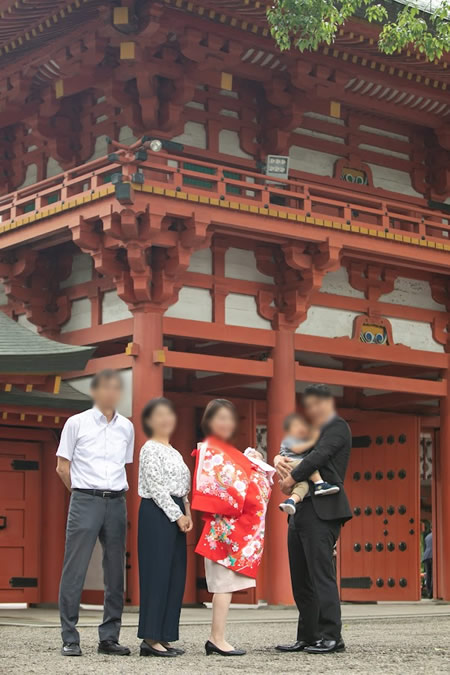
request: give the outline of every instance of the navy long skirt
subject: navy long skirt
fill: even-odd
[[[140,589],[140,604],[138,638],[167,642],[177,641],[179,637],[179,622],[186,577],[186,535],[181,532],[176,522],[170,522],[164,512],[150,499],[142,499],[139,512],[138,537],[138,546]],[[174,500],[184,512],[184,505],[181,498],[173,497]]]

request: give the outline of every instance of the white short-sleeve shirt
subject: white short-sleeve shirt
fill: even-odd
[[[57,455],[70,461],[71,465],[70,470],[72,488],[109,490],[114,491],[119,491],[128,489],[125,464],[133,462],[134,440],[134,429],[132,423],[125,417],[116,412],[109,423],[99,409],[95,407],[69,418],[63,428]]]

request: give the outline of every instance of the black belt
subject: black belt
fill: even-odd
[[[72,488],[76,491],[95,496],[103,498],[116,498],[121,496],[125,494],[125,490],[118,491],[104,490],[94,489],[90,489]]]

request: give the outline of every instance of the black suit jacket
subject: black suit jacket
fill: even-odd
[[[334,520],[338,519],[344,522],[352,518],[352,512],[343,486],[352,444],[352,438],[349,426],[341,417],[336,416],[324,427],[317,443],[299,465],[293,469],[291,476],[297,482],[308,480],[310,476],[315,470],[319,470],[324,480],[340,487],[340,492],[336,494],[316,497],[311,489],[311,497],[314,508],[318,517],[324,520]]]

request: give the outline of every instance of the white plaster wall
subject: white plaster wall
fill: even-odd
[[[180,290],[177,302],[169,307],[164,316],[183,319],[212,322],[212,299],[209,289],[194,288],[185,286]]]
[[[138,139],[133,133],[131,128],[128,126],[122,126],[119,131],[119,139],[118,137],[119,142],[125,144],[129,145],[137,141]]]
[[[246,327],[267,329],[271,329],[270,321],[263,318],[258,314],[256,300],[253,296],[231,293],[227,295],[225,302],[225,323],[232,325]]]
[[[46,171],[46,177],[49,178],[57,175],[64,172],[64,170],[62,167],[54,158],[50,157],[47,162]]]
[[[61,328],[62,333],[88,328],[91,326],[91,302],[89,298],[83,298],[81,299],[73,300],[71,304],[71,317]]]
[[[350,311],[338,309],[316,306],[311,306],[308,311],[306,320],[300,324],[296,330],[296,333],[308,335],[315,335],[323,337],[352,337],[353,333],[353,322],[358,313]]]
[[[194,252],[191,256],[189,266],[187,271],[192,272],[206,274],[212,274],[212,252],[210,248],[206,248]]]
[[[431,325],[427,323],[415,321],[411,321],[406,319],[390,318],[392,329],[394,344],[402,344],[411,348],[421,350],[435,352],[444,352],[444,346],[436,342],[433,338]]]
[[[102,324],[105,324],[124,319],[131,318],[132,314],[128,308],[127,304],[122,299],[118,297],[116,288],[106,292],[104,292],[102,300]]]
[[[199,123],[190,121],[185,123],[184,132],[177,136],[172,138],[172,140],[183,144],[203,149],[207,149],[207,138],[205,126]]]
[[[398,277],[395,281],[393,291],[387,294],[380,296],[380,301],[401,305],[433,310],[447,311],[445,306],[438,303],[432,298],[431,289],[429,282],[402,277]]]
[[[105,134],[98,136],[95,140],[94,152],[86,161],[89,162],[104,156],[108,154],[108,146],[107,137]]]
[[[423,195],[414,190],[411,184],[411,179],[409,173],[386,167],[368,163],[368,165],[371,169],[372,173],[374,187],[382,188],[388,190],[399,193],[404,195],[408,195],[422,198]]]
[[[219,152],[237,157],[249,159],[253,159],[253,156],[245,152],[241,149],[239,135],[237,131],[222,129],[219,133],[218,146],[219,144]]]
[[[5,288],[3,283],[0,283],[0,306],[6,305],[8,302],[8,300],[5,292]]]
[[[308,149],[293,145],[289,149],[290,169],[306,172],[319,175],[332,177],[334,174],[334,163],[342,157],[332,154]]]
[[[225,254],[225,276],[237,279],[251,281],[273,284],[273,278],[262,273],[257,269],[255,253],[249,250],[234,248],[229,248]]]
[[[345,297],[364,298],[364,293],[352,287],[349,282],[347,268],[342,267],[337,270],[329,272],[324,276],[320,290],[320,292],[324,293],[340,295]]]
[[[93,267],[93,262],[90,254],[80,253],[74,255],[72,263],[72,268],[70,276],[65,280],[61,282],[60,287],[65,288],[90,281],[92,279]]]
[[[37,182],[37,173],[38,169],[36,164],[31,164],[27,166],[25,178],[21,185],[17,186],[17,190],[22,188],[33,184]]]
[[[124,388],[122,398],[118,408],[119,413],[126,417],[130,418],[132,414],[132,368],[120,370],[120,372],[123,382]],[[92,376],[90,375],[74,379],[68,379],[67,382],[69,384],[77,390],[87,395],[91,395],[90,386]],[[135,460],[137,455],[135,454]]]

